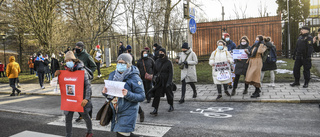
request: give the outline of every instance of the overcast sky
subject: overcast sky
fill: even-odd
[[[276,2],[276,0],[220,0],[222,4],[224,7],[225,15],[224,19],[227,20],[236,18],[235,14],[233,10],[235,10],[241,13],[241,12],[240,8],[244,9],[247,6],[246,14],[247,18],[250,17],[259,17],[259,13],[258,10],[261,5],[262,5],[263,9],[266,5],[267,13],[270,15],[268,16],[272,16],[276,15],[276,11],[278,6]],[[197,0],[195,4],[200,4],[202,9],[205,14],[200,11],[196,13],[196,16],[203,16],[209,19],[210,20],[221,20],[222,18],[221,11],[222,13],[222,8],[220,3],[219,0]],[[240,14],[240,16],[242,19],[242,14]],[[233,8],[235,7],[234,4],[238,8]]]

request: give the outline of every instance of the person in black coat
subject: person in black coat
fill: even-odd
[[[262,82],[264,77],[265,71],[270,71],[270,77],[271,75],[270,84],[267,86],[271,86],[273,87],[275,86],[274,81],[275,81],[275,77],[274,70],[278,69],[277,68],[276,62],[271,62],[265,61],[263,64],[261,75],[261,84]],[[265,53],[269,54],[271,51],[273,47],[275,50],[275,46],[271,43],[271,39],[270,37],[266,37],[264,40],[265,42],[265,46],[266,44],[267,49]]]
[[[160,98],[165,96],[166,94],[168,104],[170,105],[168,112],[172,112],[174,110],[173,105],[173,98],[174,96],[172,91],[173,87],[174,86],[172,82],[173,80],[173,67],[172,63],[168,58],[166,55],[166,51],[164,48],[160,48],[162,49],[159,49],[159,58],[156,60],[154,70],[153,69],[154,74],[153,79],[154,83],[154,88],[153,88],[149,91],[151,95],[154,95],[154,99],[152,103],[152,107],[154,107],[154,111],[149,114],[156,116],[157,116],[158,109],[160,101]]]
[[[153,59],[155,62],[159,57],[159,51],[162,47],[156,43],[153,45],[154,54]]]
[[[56,70],[60,70],[60,67],[59,62],[56,58],[55,54],[53,53],[51,57],[51,70],[52,78],[53,78],[56,71]]]
[[[146,92],[145,91],[147,100],[147,104],[148,103],[150,102],[151,98],[147,93],[151,88],[152,86],[152,84],[150,80],[145,79],[145,77],[146,71],[147,73],[152,75],[153,74],[153,70],[155,65],[154,60],[148,56],[148,50],[143,50],[141,53],[141,58],[138,60],[137,65],[138,68],[140,72],[140,76],[143,82],[144,88]]]
[[[248,67],[249,63],[247,63],[247,60],[249,59],[235,59],[235,65],[236,63],[235,70],[235,75],[236,75],[234,80],[233,89],[231,95],[234,96],[236,92],[236,90],[238,86],[238,82],[240,78],[241,75],[246,76],[246,74]],[[250,49],[249,42],[250,42],[247,36],[243,36],[240,41],[240,45],[235,49]],[[245,88],[243,92],[243,94],[247,94],[248,92],[248,88],[249,84],[245,83]]]
[[[43,85],[45,71],[45,67],[48,66],[49,62],[44,58],[43,58],[41,53],[38,53],[38,56],[35,61],[35,67],[38,74],[39,83],[41,88],[44,89],[46,88]]]
[[[118,55],[118,56],[123,53],[125,53],[126,49],[126,48],[123,44],[122,42],[118,43],[120,44]]]
[[[134,55],[132,53],[132,47],[129,45],[127,45],[126,49],[126,53],[129,53],[131,55],[132,59],[132,65],[136,66]]]

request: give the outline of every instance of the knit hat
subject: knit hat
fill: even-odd
[[[85,45],[84,44],[82,41],[80,41],[76,43],[76,46],[83,48],[84,48]]]
[[[68,51],[65,56],[65,60],[69,60],[76,59],[76,57],[75,57],[73,52],[72,51]]]
[[[156,42],[153,46],[154,47],[158,47],[159,46]]]
[[[145,47],[144,49],[149,51],[151,49],[149,47]]]
[[[184,42],[181,48],[183,49],[187,49],[191,48],[187,45],[189,44],[185,42],[185,44]]]
[[[128,53],[123,53],[119,55],[117,59],[117,61],[122,60],[124,60],[130,67],[132,64],[132,56]]]
[[[224,36],[225,39],[228,35],[229,38],[231,36],[227,33],[225,33]]]
[[[304,26],[300,29],[304,29],[310,31],[310,28],[308,26]]]
[[[166,50],[164,48],[160,48],[159,51],[161,51],[165,53],[166,55]]]
[[[225,42],[222,40],[218,40],[217,43],[218,46],[220,42],[223,43],[224,46],[226,46],[226,42]]]
[[[100,49],[100,45],[97,45],[96,48]]]
[[[128,50],[133,48],[129,45],[127,45],[126,49]]]

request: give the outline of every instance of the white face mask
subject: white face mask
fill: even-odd
[[[241,42],[241,45],[246,45],[248,43],[246,42]]]
[[[155,46],[154,48],[153,46],[153,50],[156,50]]]

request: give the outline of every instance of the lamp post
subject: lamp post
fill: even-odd
[[[6,60],[5,47],[5,41],[6,35],[4,34],[3,33],[2,37],[4,49],[4,61],[6,67]]]

